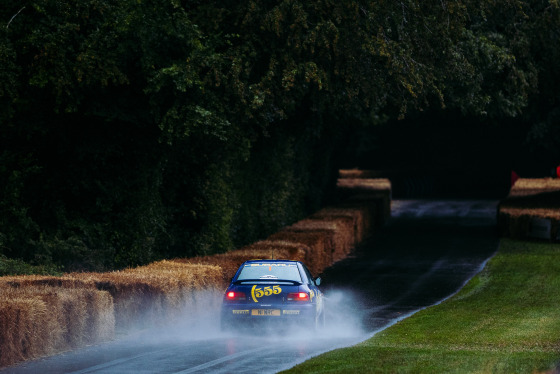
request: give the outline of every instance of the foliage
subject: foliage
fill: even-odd
[[[62,275],[61,271],[58,267],[50,265],[45,265],[33,266],[24,262],[20,260],[10,259],[3,255],[0,255],[0,276],[15,275]]]
[[[541,139],[543,134],[555,133],[558,92],[558,7],[556,2],[512,0],[489,2],[479,0],[374,2],[281,0],[277,2],[170,0],[24,0],[0,5],[0,209],[1,252],[10,257],[38,263],[57,263],[69,269],[97,269],[131,266],[164,257],[223,252],[261,237],[319,207],[333,189],[340,148],[358,129],[431,110],[451,110],[476,118],[487,117],[497,121],[534,114],[539,118],[530,139]],[[558,150],[556,140],[546,143],[551,154]]]

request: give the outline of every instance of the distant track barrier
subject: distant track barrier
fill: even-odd
[[[391,184],[387,179],[364,178],[340,178],[338,188],[342,197],[338,204],[324,208],[304,219],[284,228],[265,239],[223,254],[161,261],[132,269],[102,273],[71,273],[60,277],[44,276],[13,276],[0,278],[0,368],[26,360],[54,354],[113,339],[116,333],[125,333],[134,328],[148,328],[169,322],[208,307],[208,300],[202,301],[199,296],[211,293],[220,294],[241,263],[250,259],[261,258],[289,259],[304,261],[314,274],[320,274],[324,269],[347,256],[355,246],[374,232],[375,227],[381,225],[390,215]],[[214,297],[215,307],[219,307],[220,297]]]
[[[508,197],[500,202],[498,210],[498,228],[501,236],[519,239],[526,239],[531,238],[552,241],[560,241],[560,179],[550,178],[540,179],[518,179],[512,187]]]

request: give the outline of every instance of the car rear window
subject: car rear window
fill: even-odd
[[[259,280],[284,280],[302,282],[298,268],[296,264],[278,263],[252,263],[248,264],[245,264],[240,273],[237,279],[238,281],[251,279],[252,280],[258,279]]]

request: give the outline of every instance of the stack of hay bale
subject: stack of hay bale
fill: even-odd
[[[518,179],[512,187],[508,197],[500,202],[498,212],[498,227],[501,236],[520,239],[533,238],[555,241],[560,241],[560,179],[543,178],[541,179]]]

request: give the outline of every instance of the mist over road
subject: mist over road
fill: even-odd
[[[437,303],[450,296],[480,270],[497,249],[498,241],[495,228],[497,200],[395,200],[392,204],[392,218],[386,225],[354,251],[350,257],[327,269],[322,276],[328,312],[326,330],[314,335],[304,330],[294,330],[279,332],[273,330],[226,334],[219,331],[218,311],[213,308],[198,316],[190,315],[179,325],[139,332],[112,342],[26,363],[0,370],[1,374],[56,373],[233,373],[274,373],[293,366],[323,352],[357,343],[370,337],[376,332],[421,309]],[[208,295],[210,305],[216,305],[216,295]]]

